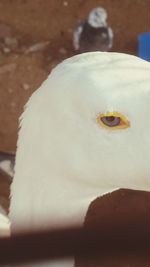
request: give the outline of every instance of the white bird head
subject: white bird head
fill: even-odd
[[[107,26],[107,21],[106,23],[107,17],[107,13],[105,9],[101,7],[96,7],[98,8],[94,8],[90,13],[88,17],[88,22],[92,27],[97,28]]]
[[[87,196],[95,196],[94,192],[99,196],[102,189],[106,192],[121,188],[150,190],[150,70],[150,63],[142,60],[134,56],[116,53],[91,52],[75,56],[58,65],[39,89],[31,97],[21,118],[21,129],[19,135],[15,172],[11,193],[12,197],[10,213],[12,225],[16,225],[19,217],[24,227],[39,223],[40,218],[50,218],[51,223],[62,222],[62,218],[69,223],[69,219],[75,223],[83,214],[83,205],[87,207],[89,202],[83,202]],[[80,203],[78,203],[78,195],[80,195]]]
[[[39,184],[48,180],[49,186],[51,185],[51,179],[63,179],[63,176],[68,182],[73,179],[75,183],[87,183],[94,186],[116,188],[116,187],[142,189],[150,190],[150,77],[150,64],[134,56],[116,53],[109,53],[93,52],[75,56],[58,65],[39,89],[32,95],[22,116],[21,128],[19,136],[18,147],[16,162],[16,176],[25,183],[29,182],[33,179]]]

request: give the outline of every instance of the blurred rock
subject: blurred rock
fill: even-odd
[[[15,33],[13,29],[10,26],[3,23],[0,23],[0,51],[4,53],[8,53],[13,52],[18,48],[18,41],[16,37],[15,38]]]
[[[0,74],[2,74],[13,71],[16,69],[16,64],[15,63],[11,63],[9,64],[5,64],[7,65],[0,66]]]
[[[0,151],[0,172],[2,172],[6,175],[12,179],[14,174],[15,157],[15,153],[11,153]]]
[[[25,90],[29,90],[30,89],[30,85],[28,83],[24,83],[23,86],[24,91]]]
[[[50,41],[44,41],[46,42],[42,42],[36,43],[26,48],[24,52],[26,54],[33,53],[37,52],[42,51],[47,48],[47,47],[50,43]]]
[[[68,5],[68,1],[65,1],[64,0],[63,5],[67,7]]]
[[[61,47],[59,50],[59,53],[63,55],[66,55],[67,54],[67,50],[65,48]]]

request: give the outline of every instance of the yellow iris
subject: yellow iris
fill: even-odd
[[[125,116],[118,112],[106,112],[108,113],[100,114],[96,117],[96,119],[99,125],[105,128],[114,129],[124,129],[130,127],[130,123]]]

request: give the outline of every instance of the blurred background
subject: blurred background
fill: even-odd
[[[0,150],[10,152],[15,152],[18,129],[18,119],[23,110],[23,107],[32,92],[37,89],[46,78],[53,67],[64,59],[80,52],[80,48],[75,47],[74,33],[80,31],[87,21],[88,16],[93,8],[102,7],[106,10],[107,16],[107,22],[102,27],[104,31],[101,36],[108,37],[105,43],[106,51],[114,51],[138,55],[138,35],[144,32],[150,32],[150,1],[148,0],[60,0],[0,0]],[[9,191],[10,179],[3,173],[0,177],[0,202],[5,209],[8,210],[9,202]]]
[[[68,1],[59,0],[0,0],[0,126],[0,150],[9,151],[15,151],[16,147],[17,134],[18,130],[18,119],[23,109],[25,103],[33,91],[37,89],[50,72],[52,67],[64,59],[77,53],[73,46],[73,33],[77,25],[81,22],[85,20],[92,9],[99,6],[103,7],[107,10],[108,16],[107,20],[114,33],[112,51],[123,52],[137,55],[138,37],[139,34],[150,30],[150,0],[66,0]]]

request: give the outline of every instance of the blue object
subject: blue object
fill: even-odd
[[[141,34],[138,36],[138,56],[143,59],[149,61],[150,61],[150,32],[146,32]]]

